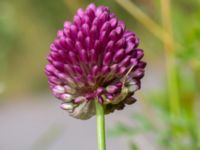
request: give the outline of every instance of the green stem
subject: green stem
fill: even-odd
[[[200,126],[199,128],[200,124],[200,121],[198,119],[196,125],[197,123],[197,148],[200,148]]]
[[[177,73],[176,56],[176,52],[175,47],[172,30],[171,16],[170,11],[170,0],[162,0],[161,3],[162,12],[163,26],[164,30],[169,33],[170,37],[169,39],[165,38],[165,36],[163,36],[164,45],[165,49],[166,61],[167,77],[168,83],[168,88],[169,96],[170,106],[172,118],[175,117],[175,118],[179,117],[180,113],[180,97],[178,89]]]
[[[178,72],[177,74],[176,54],[175,45],[173,37],[172,28],[171,16],[170,12],[171,2],[170,0],[161,0],[162,19],[163,21],[163,29],[169,34],[170,38],[166,38],[166,37],[164,34],[163,37],[164,45],[165,49],[167,77],[168,89],[169,99],[169,103],[171,119],[171,126],[172,141],[173,141],[171,149],[174,150],[176,150],[177,149],[175,145],[175,142],[177,145],[179,135],[179,131],[174,121],[176,121],[180,116],[180,99],[178,83],[177,76]]]
[[[163,35],[169,42],[170,38],[171,38],[169,33],[162,28],[162,26],[161,26],[152,19],[145,13],[135,4],[134,3],[133,1],[129,0],[116,0],[117,3],[121,6],[128,12],[139,22],[153,34],[159,39],[162,41],[163,41]],[[176,42],[175,44],[179,47],[183,47],[183,46]],[[164,1],[166,0],[161,0]]]
[[[105,135],[105,120],[104,113],[104,109],[103,105],[98,102],[98,100],[95,101],[96,108],[96,112],[97,126],[97,132],[98,146],[98,150],[106,150]]]

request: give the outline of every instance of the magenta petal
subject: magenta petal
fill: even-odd
[[[71,25],[70,30],[71,30],[71,34],[74,40],[75,38],[76,40],[78,30],[76,26],[75,25]]]
[[[61,71],[63,71],[64,67],[64,64],[63,63],[58,61],[54,61],[53,64],[55,68]]]
[[[95,84],[95,80],[93,76],[89,74],[87,77],[87,81],[89,85],[94,86]]]
[[[74,65],[73,68],[74,72],[75,72],[80,75],[83,75],[83,72],[80,66],[76,65]]]
[[[93,20],[95,16],[94,10],[90,9],[87,9],[87,12],[86,12],[88,16],[91,20]]]
[[[75,46],[77,52],[82,49],[83,49],[83,47],[81,43],[82,42],[76,41]]]
[[[90,38],[91,37],[86,37],[85,42],[86,49],[89,50],[91,49],[93,44]]]
[[[58,85],[62,83],[59,79],[54,76],[51,76],[48,78],[49,82],[50,82],[56,85]]]
[[[109,18],[109,14],[106,12],[102,13],[99,17],[101,22],[106,22]]]
[[[118,26],[122,28],[123,31],[125,31],[126,27],[124,21],[119,20],[121,21],[118,22]]]
[[[103,66],[102,70],[101,71],[102,75],[105,75],[109,73],[111,69],[110,68],[109,66]]]
[[[110,40],[115,41],[118,39],[117,32],[114,30],[112,30],[109,35]]]
[[[128,56],[122,60],[119,65],[121,68],[122,66],[126,67],[131,64],[130,63],[131,56]]]
[[[114,18],[110,20],[111,26],[113,28],[115,28],[118,22],[116,18]]]
[[[112,100],[114,96],[113,95],[108,93],[107,95],[106,93],[106,97],[110,100]]]
[[[117,49],[124,48],[126,43],[124,42],[126,42],[124,38],[122,38],[116,42],[115,47]]]
[[[144,75],[144,70],[140,68],[138,69],[134,72],[132,77],[135,78],[142,78]]]
[[[94,12],[96,9],[96,5],[93,3],[92,3],[88,5],[87,10],[92,10]]]
[[[83,42],[84,38],[83,32],[81,31],[79,31],[77,35],[78,40],[81,42]]]
[[[65,64],[64,67],[64,69],[67,74],[73,75],[73,73],[74,73],[72,68],[69,64]]]
[[[111,26],[109,22],[105,22],[101,28],[101,32],[104,31],[108,31],[109,32],[111,30]]]
[[[74,50],[74,48],[73,43],[74,43],[70,38],[66,38],[65,40],[67,45],[70,50]]]
[[[55,42],[53,43],[55,47],[55,48],[60,49],[62,49],[62,45],[60,45],[60,41],[61,40],[57,39],[53,41]]]
[[[45,68],[46,71],[49,72],[54,72],[55,70],[54,66],[50,64],[47,64]]]
[[[88,25],[89,28],[91,24],[91,20],[89,16],[85,15],[83,18],[83,22]]]
[[[140,61],[139,63],[138,61],[137,67],[140,68],[145,68],[146,66],[146,62]]]
[[[82,8],[80,8],[77,10],[77,14],[80,18],[84,17],[85,14]]]
[[[115,45],[114,41],[109,41],[107,45],[106,46],[105,50],[108,51],[114,52],[114,43]]]
[[[79,27],[80,27],[82,22],[80,17],[77,15],[75,15],[74,18],[74,24]]]
[[[127,68],[125,67],[121,67],[118,73],[121,75],[125,75],[126,71],[127,71]]]
[[[126,52],[126,54],[127,54],[133,51],[135,46],[135,43],[129,42],[127,42],[127,47],[125,48]]]
[[[99,74],[100,70],[100,69],[96,64],[92,69],[92,74],[93,76],[97,76]]]
[[[96,52],[93,48],[90,52],[90,57],[91,63],[95,63],[94,64],[98,62],[98,57]]]
[[[88,56],[86,50],[82,49],[81,51],[80,49],[80,58],[82,62],[87,63],[88,61]]]
[[[70,59],[74,64],[78,63],[78,61],[77,57],[75,53],[71,51],[70,50],[68,54]]]
[[[84,96],[78,96],[80,97],[76,97],[74,100],[75,103],[81,103],[87,100]]]
[[[60,38],[64,36],[64,34],[63,30],[58,30],[57,35],[58,38]]]
[[[71,22],[67,21],[65,21],[64,24],[64,28],[70,28],[71,24]]]
[[[139,89],[141,85],[141,79],[144,75],[144,70],[146,63],[141,60],[144,54],[143,50],[138,48],[139,43],[139,39],[134,32],[127,30],[124,22],[118,19],[116,15],[110,11],[109,7],[101,6],[96,6],[92,3],[85,9],[79,8],[72,22],[68,21],[65,21],[63,29],[59,30],[55,39],[50,46],[50,52],[47,57],[48,63],[45,68],[45,72],[48,77],[48,82],[53,94],[56,97],[64,102],[61,106],[63,109],[69,111],[70,115],[79,118],[86,119],[95,114],[95,109],[92,102],[98,98],[98,102],[105,106],[105,114],[109,113],[117,109],[122,109],[126,104],[130,104],[134,101],[128,101],[135,91]]]
[[[99,39],[102,44],[104,45],[106,43],[104,43],[107,37],[106,33],[108,32],[104,31],[101,33],[101,34]]]
[[[103,104],[103,100],[104,101],[102,97],[103,96],[98,96],[98,102],[101,104]]]
[[[103,65],[109,65],[112,60],[112,56],[111,52],[107,52],[104,57],[103,61]]]
[[[117,51],[113,58],[114,63],[115,62],[118,62],[122,60],[125,55],[125,50],[123,49],[121,49]]]
[[[96,39],[99,37],[99,30],[98,32],[97,26],[93,25],[90,31],[90,37],[95,40]]]
[[[137,49],[137,58],[140,59],[144,56],[144,54],[142,50],[141,49]]]
[[[123,30],[122,27],[118,26],[115,30],[118,36],[121,36],[123,34]]]
[[[106,90],[108,93],[113,94],[119,91],[120,89],[120,88],[114,85],[111,85],[107,87]]]
[[[86,36],[89,35],[89,29],[90,31],[89,26],[88,24],[83,24],[82,26],[82,30],[83,32]]]
[[[116,64],[115,64],[111,66],[111,69],[112,73],[117,73],[119,70],[119,66]]]
[[[117,87],[121,89],[123,85],[122,82],[118,82],[116,85]]]
[[[104,90],[104,88],[100,87],[99,87],[96,92],[96,94],[97,96],[103,94]]]

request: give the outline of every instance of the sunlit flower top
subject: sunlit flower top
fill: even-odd
[[[94,115],[95,115],[95,110],[94,101],[96,100],[104,106],[105,111],[107,114],[114,111],[115,109],[120,110],[127,104],[131,104],[135,102],[135,98],[133,98],[134,92],[140,88],[140,80],[143,76],[146,63],[140,60],[143,56],[143,50],[137,48],[139,44],[139,40],[134,33],[127,30],[123,21],[117,19],[115,15],[111,13],[108,7],[102,6],[96,7],[95,4],[91,4],[84,10],[79,8],[72,22],[66,21],[64,24],[64,28],[58,31],[57,37],[50,47],[51,50],[48,56],[48,63],[46,66],[45,70],[48,77],[48,81],[54,95],[62,101],[61,108],[68,111],[71,116],[81,119],[88,119]]]

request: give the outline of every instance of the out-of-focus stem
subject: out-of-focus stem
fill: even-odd
[[[177,73],[176,54],[172,30],[171,16],[170,11],[170,0],[161,0],[162,19],[163,23],[163,28],[170,36],[170,38],[166,38],[164,34],[163,37],[164,45],[165,49],[166,65],[167,79],[168,87],[169,103],[171,119],[171,123],[172,141],[173,141],[178,137],[176,137],[178,132],[176,126],[174,125],[174,121],[180,117],[180,97],[178,88]],[[173,147],[172,147],[172,149],[177,149]]]
[[[170,106],[172,114],[176,116],[180,113],[179,100],[178,84],[177,79],[176,57],[175,54],[175,45],[172,32],[171,18],[170,15],[170,0],[161,0],[162,14],[163,24],[163,28],[156,23],[147,15],[136,6],[133,2],[129,0],[125,0],[121,1],[122,0],[117,0],[115,1],[119,4],[125,9],[133,16],[150,31],[156,36],[163,41],[165,47],[166,57],[166,64],[168,85],[169,94],[170,102]]]
[[[105,118],[103,105],[98,102],[98,100],[95,101],[96,108],[96,112],[97,126],[97,132],[98,146],[98,150],[106,150],[105,135]]]
[[[180,98],[178,89],[177,72],[176,58],[174,41],[173,37],[172,28],[170,9],[170,0],[161,0],[162,15],[163,25],[164,30],[169,33],[170,37],[169,39],[164,37],[166,36],[164,35],[163,34],[163,38],[166,55],[166,67],[167,71],[168,89],[170,102],[170,106],[171,112],[173,116],[179,116],[180,112]]]
[[[156,36],[161,39],[162,39],[162,37],[163,31],[161,27],[156,23],[148,16],[135,5],[132,1],[128,0],[116,0],[116,2],[120,5],[126,10],[133,16],[142,24],[151,32]]]
[[[121,6],[128,12],[139,22],[145,27],[153,34],[159,39],[163,42],[164,42],[163,40],[164,38],[166,42],[170,42],[171,35],[170,37],[170,35],[167,31],[163,30],[163,28],[153,20],[139,8],[131,1],[129,0],[116,0],[117,3]],[[183,47],[178,43],[175,44],[179,47]]]
[[[200,126],[199,128],[200,124],[200,121],[198,119],[197,122],[197,141],[198,139],[197,143],[197,147],[200,148]]]

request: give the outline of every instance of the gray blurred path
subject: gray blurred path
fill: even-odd
[[[96,121],[94,116],[92,119],[86,121],[82,121],[69,117],[67,113],[59,108],[59,101],[54,99],[49,92],[49,96],[40,96],[29,98],[25,98],[17,100],[14,100],[15,102],[3,104],[5,105],[0,104],[0,150],[96,150]],[[154,68],[150,68],[154,65],[149,64],[146,70],[146,75],[144,79],[143,78],[142,92],[155,89],[159,87],[162,87],[164,79],[164,71],[160,68],[165,68],[159,66]],[[126,107],[125,110],[116,112],[106,117],[106,129],[111,128],[116,122],[121,121],[134,124],[128,119],[129,115],[135,111],[143,111],[140,107],[142,100],[139,100],[136,104]],[[126,139],[120,138],[107,138],[107,150],[128,150],[127,143]],[[134,139],[139,145],[141,150],[156,150],[152,145],[152,139],[144,135],[140,135],[142,136],[138,136]]]
[[[82,121],[69,117],[67,113],[59,108],[59,101],[52,98],[52,96],[41,96],[30,99],[18,100],[20,101],[0,106],[0,150],[46,150],[44,149],[53,150],[96,150],[96,121],[94,116],[92,119],[86,121]],[[106,117],[106,125],[107,129],[112,127],[115,122],[120,121],[128,122],[128,114],[134,110],[137,110],[138,104],[129,106],[123,111],[114,113]],[[128,150],[127,144],[125,139],[121,138],[107,138],[107,150]],[[143,146],[145,142],[141,136],[142,143]],[[140,144],[140,139],[136,139]]]

